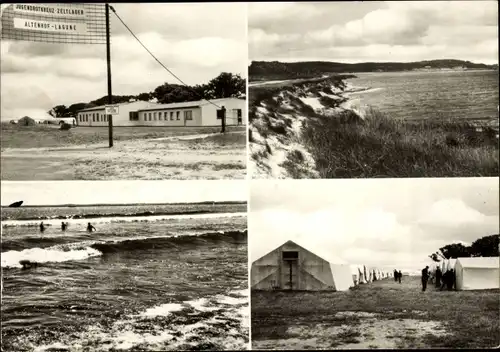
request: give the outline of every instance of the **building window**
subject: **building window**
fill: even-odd
[[[155,121],[157,120],[157,112],[154,112],[153,115],[154,122]]]
[[[95,122],[95,113],[93,113],[92,116],[92,121]]]
[[[174,112],[170,112],[170,120],[174,120]]]
[[[130,111],[132,112],[129,112],[129,120],[132,121],[138,121],[139,119],[139,117],[138,112],[134,111]]]
[[[162,112],[159,112],[158,115],[158,120],[160,120],[161,122],[162,118]]]
[[[233,109],[233,112],[237,119],[237,121],[238,125],[242,124],[242,109]]]
[[[179,120],[180,120],[180,111],[177,111],[176,114],[176,119]]]
[[[184,119],[187,120],[192,120],[192,111],[190,110],[186,111],[184,111]]]
[[[86,114],[86,122],[89,122],[89,114]]]
[[[150,113],[148,113],[149,121],[153,120],[152,119],[152,114]]]

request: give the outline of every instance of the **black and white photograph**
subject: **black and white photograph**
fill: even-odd
[[[249,213],[249,239],[251,303],[251,347],[257,350],[319,350],[324,349],[491,348],[500,345],[499,298],[500,291],[499,250],[499,178],[400,178],[388,180],[252,180]]]
[[[5,352],[313,350],[350,349],[486,349],[500,346],[500,211],[498,2],[491,0],[410,1],[57,3],[0,3],[0,156],[1,348]]]
[[[499,176],[498,108],[499,104],[498,41],[498,1],[338,1],[324,2],[250,3],[248,12],[249,78],[249,174],[255,179],[422,177],[466,177]]]
[[[62,3],[58,4],[1,4],[1,126],[2,144],[1,167],[3,180],[91,180],[246,179],[247,114],[246,89],[247,63],[247,7],[245,3],[115,3],[108,6],[103,3],[77,4]]]
[[[1,244],[2,294],[1,321],[2,351],[118,351],[215,350],[247,350],[249,341],[249,307],[247,239],[247,182],[238,180],[216,181],[65,181],[2,182],[1,202],[2,240]]]

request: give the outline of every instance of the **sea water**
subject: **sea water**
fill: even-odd
[[[47,207],[8,209],[2,215],[2,351],[45,350],[167,350],[190,349],[246,349],[248,342],[248,318],[247,249],[246,215],[243,207],[227,206],[215,213],[199,212],[200,206],[183,206],[177,209],[148,206],[109,206],[105,207]],[[19,262],[23,259],[38,263],[36,267],[23,269]],[[86,222],[91,222],[98,230],[91,233],[86,232]],[[63,217],[70,225],[65,232],[59,227]],[[38,225],[42,219],[47,226],[43,234],[39,230]]]

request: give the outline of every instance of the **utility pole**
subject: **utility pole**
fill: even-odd
[[[111,56],[110,47],[110,31],[109,8],[110,6],[107,2],[105,5],[106,29],[106,42],[107,76],[108,103],[110,106],[112,103],[112,91],[111,70],[111,63],[110,54]],[[113,147],[113,124],[112,115],[107,115],[108,121],[108,128],[109,148]]]

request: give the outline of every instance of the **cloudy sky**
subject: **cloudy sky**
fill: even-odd
[[[312,243],[313,247],[321,248],[351,264],[355,264],[411,270],[422,269],[421,265],[429,260],[427,256],[447,244],[461,242],[467,246],[480,237],[499,233],[499,178],[470,178],[424,179],[411,179],[307,180],[252,181],[250,200],[249,226],[250,256],[252,262],[288,240],[298,239],[302,243]]]
[[[15,201],[23,200],[25,205],[49,205],[72,204],[120,204],[143,203],[166,203],[212,201],[246,201],[248,193],[245,180],[184,181],[168,180],[168,181],[48,181],[29,182],[1,181],[1,206],[7,206]]]
[[[305,61],[320,60],[355,63],[369,61],[373,62],[394,61],[406,62],[433,59],[459,59],[488,64],[498,63],[498,1],[444,1],[354,2],[311,3],[253,3],[249,5],[249,54],[251,60]]]
[[[122,19],[158,59],[188,84],[205,83],[224,71],[240,74],[246,78],[248,50],[246,37],[247,29],[247,12],[245,3],[203,3],[199,4],[121,3],[112,5]],[[72,45],[1,41],[1,120],[16,118],[25,115],[41,117],[55,105],[91,101],[107,94],[105,45]],[[110,14],[112,41],[111,49],[113,84],[113,94],[137,94],[151,91],[164,82],[179,83],[153,59],[128,32],[115,16]]]

